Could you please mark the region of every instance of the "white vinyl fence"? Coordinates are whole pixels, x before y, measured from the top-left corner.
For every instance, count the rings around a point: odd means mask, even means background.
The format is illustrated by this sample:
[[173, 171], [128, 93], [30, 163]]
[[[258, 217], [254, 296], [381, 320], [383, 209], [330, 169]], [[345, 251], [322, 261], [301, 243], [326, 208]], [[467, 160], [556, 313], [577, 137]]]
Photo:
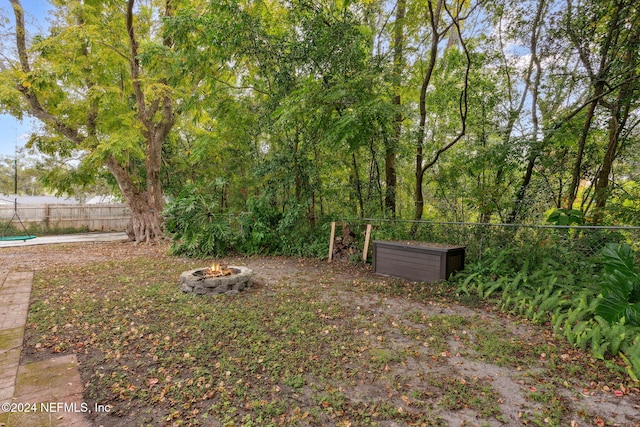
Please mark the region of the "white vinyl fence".
[[[87, 229], [91, 231], [124, 231], [131, 218], [129, 208], [123, 204], [47, 204], [41, 205], [17, 204], [17, 213], [20, 219], [27, 228], [38, 226], [44, 231], [58, 229]], [[4, 224], [11, 219], [14, 214], [14, 204], [1, 204], [0, 209], [0, 224]], [[14, 217], [13, 226], [19, 228], [19, 224]]]

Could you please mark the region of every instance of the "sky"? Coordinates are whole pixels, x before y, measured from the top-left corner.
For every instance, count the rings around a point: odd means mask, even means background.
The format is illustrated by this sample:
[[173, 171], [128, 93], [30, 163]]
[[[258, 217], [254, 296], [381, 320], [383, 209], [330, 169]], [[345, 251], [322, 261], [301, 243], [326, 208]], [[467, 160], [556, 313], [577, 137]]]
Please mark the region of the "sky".
[[[21, 122], [9, 115], [0, 114], [0, 156], [15, 156], [16, 146], [18, 149], [24, 146], [28, 139], [31, 132], [35, 131], [39, 126], [38, 121], [25, 117]], [[46, 16], [51, 9], [51, 5], [45, 0], [22, 0], [22, 5], [25, 12], [25, 21], [29, 38], [37, 32], [42, 32], [46, 29], [47, 23]], [[0, 9], [1, 19], [9, 19], [11, 31], [14, 31], [15, 21], [9, 0], [0, 0]]]

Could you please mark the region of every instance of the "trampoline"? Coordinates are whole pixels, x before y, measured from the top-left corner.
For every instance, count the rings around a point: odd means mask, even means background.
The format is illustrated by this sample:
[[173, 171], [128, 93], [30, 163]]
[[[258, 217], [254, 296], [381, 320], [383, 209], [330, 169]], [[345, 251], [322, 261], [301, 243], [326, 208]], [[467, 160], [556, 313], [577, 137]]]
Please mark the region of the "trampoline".
[[[21, 220], [18, 214], [17, 209], [17, 197], [14, 200], [14, 211], [13, 215], [9, 221], [4, 227], [0, 236], [0, 241], [25, 241], [33, 239], [37, 237], [37, 236], [29, 234], [24, 224]], [[15, 218], [19, 223], [24, 233], [23, 235], [5, 235], [10, 228]]]

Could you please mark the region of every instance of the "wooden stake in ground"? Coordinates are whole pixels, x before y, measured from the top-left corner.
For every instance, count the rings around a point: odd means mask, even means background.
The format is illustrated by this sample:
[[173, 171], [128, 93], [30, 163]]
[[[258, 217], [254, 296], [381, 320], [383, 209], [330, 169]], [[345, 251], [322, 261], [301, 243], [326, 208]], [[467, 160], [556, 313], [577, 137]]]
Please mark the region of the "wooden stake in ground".
[[331, 229], [330, 240], [329, 248], [328, 261], [331, 262], [333, 257], [333, 253], [335, 234], [335, 227], [336, 223], [332, 221], [331, 225]]
[[368, 252], [372, 227], [372, 225], [371, 224], [367, 224], [365, 236], [365, 240], [363, 252], [363, 261], [366, 262], [368, 257]]

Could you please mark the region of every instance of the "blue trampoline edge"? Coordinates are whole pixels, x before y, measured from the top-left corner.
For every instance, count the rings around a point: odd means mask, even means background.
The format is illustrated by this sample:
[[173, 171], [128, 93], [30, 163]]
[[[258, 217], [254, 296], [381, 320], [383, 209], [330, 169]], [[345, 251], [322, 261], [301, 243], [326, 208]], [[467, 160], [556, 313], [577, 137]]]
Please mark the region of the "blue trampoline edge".
[[34, 239], [38, 236], [29, 235], [25, 235], [27, 236], [4, 236], [0, 237], [0, 241], [20, 241], [20, 240], [24, 241]]

